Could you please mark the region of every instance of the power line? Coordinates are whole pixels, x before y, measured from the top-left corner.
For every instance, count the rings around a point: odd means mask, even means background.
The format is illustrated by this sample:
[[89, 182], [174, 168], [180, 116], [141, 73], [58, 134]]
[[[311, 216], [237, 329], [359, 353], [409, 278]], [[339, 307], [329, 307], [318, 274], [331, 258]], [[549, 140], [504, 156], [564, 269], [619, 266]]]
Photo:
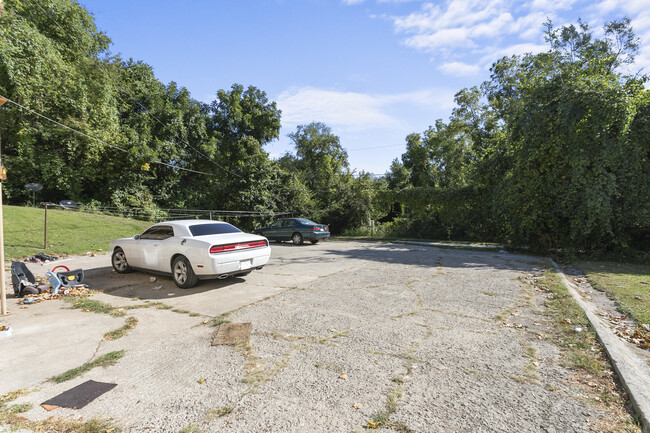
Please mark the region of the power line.
[[[89, 135], [81, 131], [72, 128], [31, 109], [16, 102], [0, 95], [0, 98], [6, 99], [6, 101], [15, 105], [22, 109], [27, 111], [49, 121], [73, 132], [80, 135], [109, 147], [125, 153], [129, 151], [120, 147], [106, 142], [98, 138]], [[204, 175], [213, 176], [213, 174], [209, 173], [186, 168], [163, 162], [158, 160], [154, 160], [153, 163], [166, 166], [175, 169]]]
[[[115, 78], [111, 74], [100, 61], [97, 64], [116, 85], [124, 92], [153, 119], [164, 128], [171, 133], [184, 144], [192, 149], [204, 158], [211, 162], [224, 171], [234, 176], [241, 177], [240, 175], [227, 169], [191, 145], [188, 141], [179, 136], [153, 114], [150, 109], [146, 107], [127, 89]], [[32, 0], [35, 5], [68, 36], [81, 51], [90, 57], [94, 57], [94, 55], [82, 47], [73, 36], [68, 33], [49, 12], [42, 7], [38, 1]]]

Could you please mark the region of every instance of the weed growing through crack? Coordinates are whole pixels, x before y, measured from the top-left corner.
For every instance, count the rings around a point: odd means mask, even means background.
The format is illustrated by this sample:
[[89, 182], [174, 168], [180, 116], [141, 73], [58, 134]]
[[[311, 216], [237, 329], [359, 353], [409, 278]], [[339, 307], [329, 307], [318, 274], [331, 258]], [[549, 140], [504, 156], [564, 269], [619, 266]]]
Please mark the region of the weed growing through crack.
[[234, 411], [234, 408], [230, 406], [223, 406], [217, 409], [212, 409], [207, 412], [203, 420], [204, 422], [208, 423], [213, 421], [217, 419], [228, 415]]
[[230, 320], [227, 319], [228, 315], [229, 316], [229, 313], [225, 313], [215, 317], [212, 322], [212, 326], [214, 326], [215, 327], [225, 323], [230, 323]]
[[116, 317], [121, 317], [125, 315], [125, 309], [116, 307], [98, 300], [90, 299], [83, 296], [70, 296], [64, 298], [65, 301], [71, 304], [73, 309], [80, 309], [86, 312], [92, 312], [100, 314], [107, 314]]
[[405, 390], [406, 384], [410, 378], [413, 368], [413, 364], [406, 364], [406, 373], [390, 380], [397, 385], [388, 389], [387, 395], [383, 410], [378, 411], [371, 415], [371, 421], [367, 421], [367, 426], [372, 429], [382, 427], [404, 433], [411, 433], [410, 428], [403, 422], [399, 422], [391, 421], [391, 417], [397, 412], [400, 400], [403, 396]]
[[124, 356], [125, 352], [124, 350], [111, 352], [101, 356], [93, 361], [86, 363], [79, 367], [67, 371], [57, 376], [55, 376], [50, 379], [52, 382], [59, 383], [70, 380], [98, 366], [105, 367], [113, 365]]
[[32, 408], [34, 406], [30, 403], [24, 403], [22, 404], [18, 404], [12, 405], [8, 407], [7, 412], [10, 414], [17, 414], [26, 412]]
[[135, 328], [138, 323], [138, 319], [134, 317], [128, 317], [126, 320], [125, 325], [113, 331], [108, 332], [104, 336], [104, 340], [115, 340], [120, 338], [126, 335], [130, 330]]
[[196, 424], [190, 424], [179, 431], [179, 433], [202, 433], [203, 431], [199, 429], [198, 425]]
[[4, 406], [5, 404], [18, 398], [24, 395], [26, 395], [32, 392], [33, 392], [33, 390], [21, 389], [19, 390], [10, 392], [1, 396], [0, 397], [0, 407]]
[[404, 384], [400, 384], [397, 386], [389, 388], [384, 409], [375, 413], [371, 417], [372, 423], [377, 426], [391, 427], [390, 421], [390, 417], [397, 411], [399, 402], [403, 395], [404, 389]]
[[538, 352], [536, 348], [530, 343], [526, 343], [524, 350], [527, 360], [524, 366], [523, 371], [524, 369], [523, 376], [513, 376], [512, 378], [517, 381], [523, 383], [531, 383], [538, 384], [540, 379], [538, 368], [539, 363], [538, 360]]

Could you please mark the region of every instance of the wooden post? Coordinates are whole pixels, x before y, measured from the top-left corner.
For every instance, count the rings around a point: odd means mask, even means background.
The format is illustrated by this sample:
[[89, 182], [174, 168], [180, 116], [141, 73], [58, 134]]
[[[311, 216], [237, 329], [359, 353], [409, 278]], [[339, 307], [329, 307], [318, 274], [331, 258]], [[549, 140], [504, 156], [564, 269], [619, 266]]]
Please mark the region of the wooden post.
[[44, 204], [45, 208], [44, 219], [44, 244], [43, 249], [46, 250], [47, 248], [47, 212], [48, 204], [46, 201]]
[[5, 274], [4, 251], [4, 244], [3, 223], [2, 200], [2, 183], [0, 180], [0, 286], [1, 296], [0, 294], [1, 302], [1, 315], [7, 315], [7, 306], [5, 289]]
[[[0, 315], [7, 315], [7, 309], [5, 281], [5, 272], [4, 249], [3, 217], [2, 206], [2, 179], [0, 179], [0, 293]], [[0, 170], [2, 170], [2, 177], [4, 178], [5, 173], [1, 161], [1, 139], [0, 141]], [[0, 98], [0, 106], [4, 105], [8, 100], [4, 98]], [[0, 13], [2, 9], [2, 1], [0, 0]]]

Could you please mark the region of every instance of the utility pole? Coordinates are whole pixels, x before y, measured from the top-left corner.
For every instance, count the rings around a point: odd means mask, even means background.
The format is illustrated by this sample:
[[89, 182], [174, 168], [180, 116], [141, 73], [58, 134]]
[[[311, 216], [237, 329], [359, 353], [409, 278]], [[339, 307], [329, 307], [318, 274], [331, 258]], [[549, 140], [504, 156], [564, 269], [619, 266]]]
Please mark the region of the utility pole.
[[[7, 312], [6, 290], [5, 283], [5, 272], [4, 249], [4, 240], [2, 198], [2, 181], [6, 179], [6, 169], [2, 166], [1, 157], [1, 136], [0, 139], [0, 293], [0, 314], [4, 316]], [[0, 106], [4, 105], [7, 101], [7, 99], [0, 97]], [[0, 0], [0, 14], [2, 9], [2, 0]]]

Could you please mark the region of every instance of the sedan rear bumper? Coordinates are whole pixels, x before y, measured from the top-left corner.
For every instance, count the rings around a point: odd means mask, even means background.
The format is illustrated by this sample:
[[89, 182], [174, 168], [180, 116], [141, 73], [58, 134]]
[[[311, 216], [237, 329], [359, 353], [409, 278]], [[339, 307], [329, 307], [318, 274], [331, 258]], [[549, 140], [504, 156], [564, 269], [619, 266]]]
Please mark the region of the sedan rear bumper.
[[308, 240], [321, 240], [326, 239], [330, 237], [330, 233], [328, 232], [311, 232], [303, 237]]
[[192, 267], [196, 275], [201, 279], [215, 278], [224, 275], [229, 275], [246, 272], [264, 266], [270, 258], [271, 248], [267, 247], [241, 251], [211, 254], [208, 260], [202, 263], [198, 263]]

